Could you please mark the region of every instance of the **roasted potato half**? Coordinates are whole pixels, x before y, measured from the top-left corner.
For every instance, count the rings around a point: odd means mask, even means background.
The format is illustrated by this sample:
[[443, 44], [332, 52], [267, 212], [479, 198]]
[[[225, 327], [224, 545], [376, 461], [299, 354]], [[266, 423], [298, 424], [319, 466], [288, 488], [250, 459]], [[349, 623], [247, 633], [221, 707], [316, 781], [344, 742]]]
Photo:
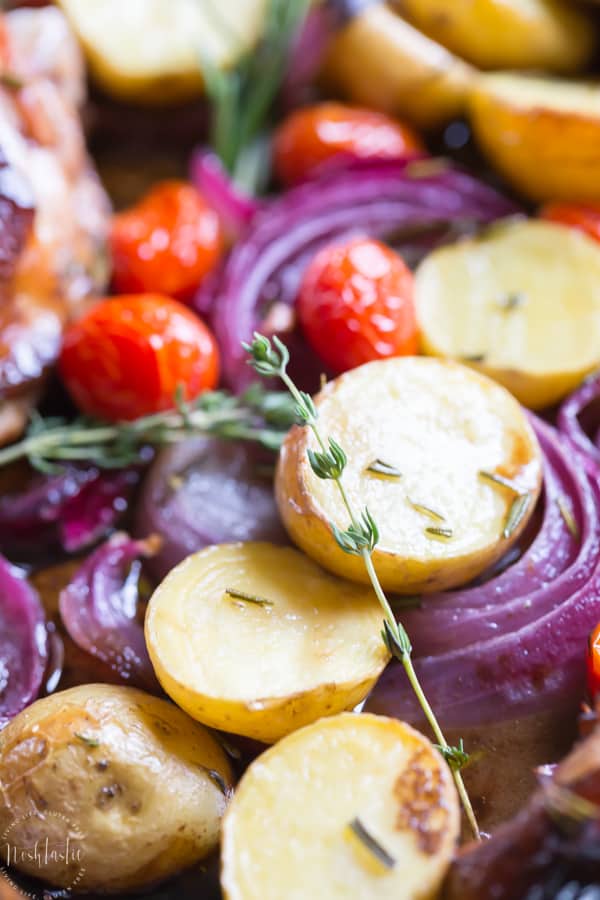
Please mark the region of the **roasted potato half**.
[[450, 771], [430, 742], [407, 725], [386, 717], [345, 713], [315, 723], [292, 734], [254, 761], [243, 777], [224, 822], [222, 856], [222, 886], [227, 900], [300, 900], [311, 896], [323, 900], [372, 900], [425, 900], [436, 897], [454, 851], [459, 829], [459, 806]]
[[431, 38], [474, 65], [484, 69], [542, 69], [558, 73], [568, 73], [578, 70], [588, 62], [595, 47], [596, 37], [590, 17], [568, 0], [489, 0], [393, 0], [393, 6], [414, 25]]
[[[131, 688], [94, 684], [79, 686], [41, 699], [15, 717], [0, 734], [0, 825], [4, 845], [29, 851], [13, 857], [15, 867], [52, 885], [81, 892], [120, 893], [141, 888], [160, 881], [199, 861], [217, 847], [221, 822], [232, 782], [230, 767], [222, 749], [208, 731], [169, 702]], [[45, 844], [57, 850], [39, 860], [34, 849]]]
[[[503, 387], [457, 363], [420, 357], [405, 357], [370, 363], [345, 373], [327, 385], [315, 398], [321, 431], [348, 451], [348, 460], [341, 479], [356, 515], [368, 508], [380, 531], [372, 559], [384, 589], [405, 593], [449, 588], [469, 581], [503, 555], [521, 531], [534, 507], [541, 483], [541, 457], [537, 440], [518, 402]], [[319, 479], [313, 472], [306, 451], [318, 449], [310, 429], [295, 426], [287, 435], [280, 455], [276, 477], [276, 496], [282, 519], [294, 542], [326, 568], [358, 581], [369, 581], [362, 557], [342, 552], [333, 534], [330, 523], [345, 531], [350, 519], [334, 481]], [[518, 525], [508, 528], [517, 492], [526, 496]], [[482, 471], [512, 480], [514, 493], [481, 476]]]
[[570, 81], [515, 74], [497, 73], [479, 76], [475, 81], [469, 100], [469, 115], [475, 138], [492, 165], [524, 196], [536, 201], [562, 199], [580, 201], [600, 201], [600, 84]]
[[219, 0], [218, 4], [194, 0], [73, 0], [58, 0], [83, 47], [93, 77], [107, 93], [121, 100], [153, 105], [181, 102], [201, 95], [203, 87], [200, 66], [202, 54], [216, 66], [228, 67], [251, 45], [259, 33], [266, 0]]
[[462, 360], [503, 384], [524, 404], [535, 409], [554, 404], [576, 387], [587, 374], [600, 366], [600, 246], [578, 230], [537, 220], [520, 220], [493, 226], [479, 238], [465, 240], [432, 252], [418, 268], [415, 280], [415, 301], [423, 348], [428, 353]]
[[381, 2], [367, 7], [340, 30], [331, 42], [323, 67], [323, 77], [326, 83], [340, 91], [353, 102], [401, 116], [423, 128], [436, 127], [464, 112], [473, 70], [467, 64], [411, 26]]
[[185, 559], [164, 580], [150, 600], [146, 618], [146, 641], [155, 671], [165, 691], [193, 717], [214, 727], [269, 743], [314, 720], [353, 707], [364, 699], [388, 660], [381, 638], [382, 614], [373, 591], [332, 576], [295, 549], [259, 542], [215, 545]]

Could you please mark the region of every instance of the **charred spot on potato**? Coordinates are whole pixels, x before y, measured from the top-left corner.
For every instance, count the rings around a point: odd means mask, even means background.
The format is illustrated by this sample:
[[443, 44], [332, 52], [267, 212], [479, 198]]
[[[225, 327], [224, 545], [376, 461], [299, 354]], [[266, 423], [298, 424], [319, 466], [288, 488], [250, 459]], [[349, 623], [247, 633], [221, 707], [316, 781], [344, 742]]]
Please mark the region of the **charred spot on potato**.
[[436, 853], [441, 845], [448, 827], [449, 813], [444, 801], [444, 788], [441, 771], [426, 764], [430, 753], [427, 748], [421, 748], [414, 753], [405, 769], [401, 773], [394, 784], [393, 793], [399, 805], [396, 821], [396, 830], [410, 829], [414, 832], [420, 849], [431, 855]]

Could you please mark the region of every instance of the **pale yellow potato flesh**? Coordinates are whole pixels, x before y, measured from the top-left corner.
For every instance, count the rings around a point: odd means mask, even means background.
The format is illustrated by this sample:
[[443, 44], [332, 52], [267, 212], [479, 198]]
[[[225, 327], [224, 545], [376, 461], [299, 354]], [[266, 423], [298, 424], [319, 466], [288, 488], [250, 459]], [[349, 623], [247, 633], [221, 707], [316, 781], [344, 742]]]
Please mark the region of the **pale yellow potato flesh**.
[[562, 200], [600, 202], [600, 85], [595, 82], [572, 81], [515, 74], [498, 73], [478, 76], [474, 81], [468, 104], [469, 119], [477, 142], [494, 167], [524, 196], [536, 201]]
[[202, 93], [203, 83], [200, 68], [202, 56], [217, 67], [228, 67], [254, 42], [260, 30], [265, 8], [265, 0], [219, 0], [215, 4], [199, 0], [59, 0], [59, 4], [67, 16], [84, 49], [93, 77], [106, 92], [119, 99], [150, 104], [171, 103], [190, 99]]
[[[315, 398], [321, 433], [338, 441], [349, 458], [341, 480], [356, 513], [368, 508], [381, 534], [373, 553], [373, 563], [384, 589], [405, 593], [446, 588], [468, 582], [504, 554], [524, 528], [540, 489], [542, 466], [539, 445], [519, 404], [502, 386], [458, 363], [419, 357], [406, 357], [373, 362], [346, 373], [329, 383]], [[330, 521], [340, 529], [348, 528], [349, 516], [334, 482], [317, 478], [308, 462], [307, 448], [319, 449], [310, 430], [296, 426], [287, 435], [280, 455], [276, 477], [276, 497], [283, 522], [295, 543], [328, 569], [358, 581], [369, 581], [362, 557], [343, 552], [332, 535]], [[527, 514], [508, 539], [502, 535], [514, 494], [480, 477], [482, 469], [512, 479], [520, 492], [531, 492]], [[378, 459], [398, 469], [400, 477], [383, 477], [367, 470]], [[450, 528], [450, 538], [439, 537], [426, 529]]]
[[[312, 897], [322, 900], [387, 900], [425, 900], [436, 897], [455, 848], [459, 830], [459, 804], [450, 771], [430, 742], [403, 722], [383, 717], [347, 713], [323, 720], [294, 733], [256, 759], [243, 776], [224, 821], [222, 852], [222, 886], [227, 900], [301, 900]], [[383, 867], [349, 830], [349, 824], [357, 818], [393, 861], [390, 868]]]
[[430, 37], [473, 64], [484, 69], [542, 69], [559, 73], [571, 73], [588, 63], [595, 46], [596, 36], [593, 23], [580, 6], [576, 7], [568, 0], [450, 0], [393, 0], [393, 6], [414, 25]]
[[[166, 692], [194, 718], [213, 727], [269, 743], [314, 720], [353, 707], [363, 700], [389, 659], [381, 639], [382, 613], [373, 591], [329, 575], [295, 549], [259, 542], [213, 546], [187, 558], [166, 577], [150, 599], [145, 624], [146, 642], [157, 676]], [[253, 602], [228, 595], [227, 590], [240, 591], [268, 602]]]
[[[0, 734], [0, 833], [9, 844], [32, 852], [19, 858], [15, 867], [57, 887], [73, 888], [80, 892], [120, 893], [154, 884], [199, 861], [215, 850], [233, 776], [227, 758], [212, 735], [170, 702], [128, 687], [95, 684], [78, 686], [40, 699], [15, 717]], [[41, 868], [33, 853], [37, 840], [42, 853], [46, 842], [64, 853], [47, 856]], [[64, 860], [67, 837], [80, 859]]]
[[365, 8], [337, 33], [329, 45], [322, 72], [325, 83], [341, 92], [353, 102], [400, 116], [423, 128], [436, 127], [461, 114], [465, 109], [470, 82], [474, 73], [470, 66], [411, 26], [381, 2]]
[[535, 409], [554, 404], [576, 387], [587, 374], [600, 366], [600, 248], [595, 241], [575, 229], [537, 220], [520, 220], [494, 226], [480, 238], [466, 240], [435, 251], [426, 258], [417, 270], [415, 280], [415, 301], [423, 349], [429, 354], [466, 360], [482, 358], [469, 364], [503, 384], [524, 404]]

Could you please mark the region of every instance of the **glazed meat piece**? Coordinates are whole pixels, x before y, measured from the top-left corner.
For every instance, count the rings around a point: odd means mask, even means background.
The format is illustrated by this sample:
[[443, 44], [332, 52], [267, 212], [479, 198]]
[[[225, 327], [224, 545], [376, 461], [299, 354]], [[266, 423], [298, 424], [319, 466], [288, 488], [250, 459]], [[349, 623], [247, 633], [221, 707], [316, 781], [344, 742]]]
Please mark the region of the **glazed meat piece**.
[[510, 822], [498, 829], [489, 841], [467, 847], [454, 863], [447, 880], [444, 900], [557, 900], [564, 896], [565, 900], [576, 900], [580, 896], [590, 900], [600, 900], [600, 724], [580, 743], [544, 782], [525, 808]]
[[37, 400], [41, 380], [57, 356], [64, 326], [83, 311], [91, 296], [104, 289], [107, 271], [105, 245], [109, 204], [87, 154], [78, 110], [84, 98], [85, 86], [83, 65], [77, 45], [61, 12], [54, 8], [16, 10], [0, 18], [0, 444], [14, 438], [24, 426], [28, 413]]

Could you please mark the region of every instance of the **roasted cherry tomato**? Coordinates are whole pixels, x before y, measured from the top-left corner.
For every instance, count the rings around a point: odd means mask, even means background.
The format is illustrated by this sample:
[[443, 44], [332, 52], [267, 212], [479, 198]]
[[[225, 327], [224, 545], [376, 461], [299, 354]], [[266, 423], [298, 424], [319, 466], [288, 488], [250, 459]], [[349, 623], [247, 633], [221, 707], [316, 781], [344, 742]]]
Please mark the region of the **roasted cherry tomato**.
[[135, 206], [113, 216], [110, 239], [113, 262], [113, 284], [117, 293], [158, 292], [185, 301], [190, 299], [204, 276], [214, 268], [221, 255], [223, 247], [222, 231], [218, 216], [191, 184], [177, 181], [167, 181], [157, 185]]
[[555, 202], [543, 207], [540, 214], [542, 218], [561, 224], [577, 228], [596, 240], [600, 242], [600, 204], [594, 204]]
[[587, 669], [587, 682], [588, 692], [592, 701], [600, 695], [600, 623], [591, 633], [588, 640]]
[[294, 184], [308, 177], [325, 162], [338, 155], [362, 158], [381, 159], [409, 157], [423, 152], [423, 144], [412, 129], [379, 112], [345, 105], [333, 102], [327, 102], [295, 110], [282, 124], [276, 134], [274, 145], [274, 168], [280, 180], [286, 184]]
[[179, 302], [157, 294], [140, 294], [106, 299], [68, 329], [65, 335], [60, 361], [60, 372], [69, 391], [80, 409], [86, 414], [111, 421], [132, 419], [173, 407], [175, 395], [180, 384], [186, 399], [193, 399], [204, 390], [213, 388], [217, 382], [219, 369], [218, 350], [212, 334], [198, 317]]
[[316, 255], [305, 274], [298, 297], [298, 310], [300, 321], [309, 342], [327, 365], [337, 372], [345, 371], [372, 360], [416, 353], [418, 345], [416, 318], [413, 300], [413, 276], [401, 258], [383, 243], [367, 238], [356, 238], [344, 244], [326, 247]]

